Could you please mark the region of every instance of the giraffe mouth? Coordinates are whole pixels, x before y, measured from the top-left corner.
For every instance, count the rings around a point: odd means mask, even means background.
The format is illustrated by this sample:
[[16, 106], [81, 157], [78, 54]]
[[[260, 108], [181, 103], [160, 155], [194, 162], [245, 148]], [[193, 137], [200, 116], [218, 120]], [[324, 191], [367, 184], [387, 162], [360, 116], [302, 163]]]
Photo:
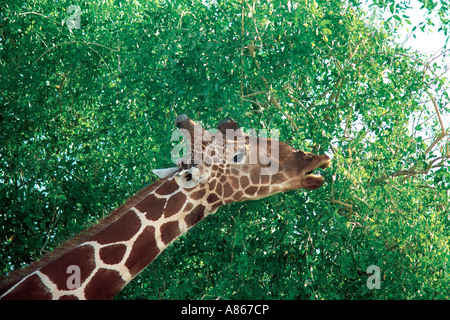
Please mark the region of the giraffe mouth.
[[325, 169], [330, 166], [331, 162], [329, 158], [325, 156], [319, 160], [315, 165], [309, 168], [305, 171], [304, 176], [302, 180], [302, 187], [308, 190], [314, 190], [320, 188], [323, 184], [325, 180], [324, 177], [323, 177], [319, 174], [314, 173], [314, 170], [319, 169], [317, 168]]
[[330, 166], [331, 162], [331, 160], [326, 156], [323, 157], [314, 167], [310, 168], [307, 169], [311, 169], [305, 172], [305, 176], [309, 176], [314, 175], [312, 176], [317, 176], [322, 177], [318, 174], [314, 174], [314, 171], [319, 168], [324, 169], [328, 168]]

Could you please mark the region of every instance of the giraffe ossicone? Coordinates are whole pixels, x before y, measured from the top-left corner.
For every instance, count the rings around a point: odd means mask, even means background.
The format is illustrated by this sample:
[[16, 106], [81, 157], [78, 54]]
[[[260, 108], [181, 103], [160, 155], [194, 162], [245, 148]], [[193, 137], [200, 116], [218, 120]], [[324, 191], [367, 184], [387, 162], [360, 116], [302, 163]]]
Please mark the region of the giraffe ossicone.
[[[262, 174], [275, 174], [278, 170], [279, 144], [278, 138], [279, 138], [278, 130], [271, 130], [271, 147], [270, 156], [265, 151], [267, 151], [268, 131], [265, 129], [260, 129], [258, 135], [255, 129], [251, 129], [249, 134], [245, 134], [233, 120], [224, 120], [219, 123], [216, 129], [211, 131], [203, 130], [201, 122], [190, 123], [188, 119], [184, 114], [178, 117], [176, 122], [178, 129], [173, 132], [171, 140], [174, 141], [184, 136], [184, 140], [172, 150], [172, 161], [178, 165], [183, 163], [192, 165], [220, 163], [239, 163], [258, 164], [263, 165], [270, 164], [270, 166], [261, 166], [260, 170]], [[180, 157], [176, 155], [182, 150], [187, 151], [187, 155]], [[155, 174], [165, 173], [164, 169], [156, 169]]]
[[229, 203], [263, 198], [276, 193], [302, 188], [312, 190], [323, 186], [324, 178], [312, 172], [319, 168], [326, 169], [330, 164], [330, 157], [297, 150], [279, 140], [252, 136], [242, 132], [236, 122], [229, 120], [219, 122], [216, 133], [206, 130], [185, 115], [179, 115], [175, 122], [188, 143], [189, 151], [186, 156], [178, 161], [176, 167], [152, 170], [160, 179], [140, 191], [96, 225], [70, 240], [28, 267], [14, 272], [0, 279], [0, 299], [110, 299], [114, 296], [178, 237], [221, 206]]

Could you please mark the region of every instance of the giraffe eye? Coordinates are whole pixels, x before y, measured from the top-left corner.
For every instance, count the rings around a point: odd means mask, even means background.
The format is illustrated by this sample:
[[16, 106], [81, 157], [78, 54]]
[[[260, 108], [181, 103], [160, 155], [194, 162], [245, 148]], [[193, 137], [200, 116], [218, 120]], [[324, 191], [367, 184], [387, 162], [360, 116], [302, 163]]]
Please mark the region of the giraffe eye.
[[242, 161], [244, 158], [245, 154], [243, 153], [238, 153], [234, 155], [233, 159], [234, 163], [238, 163]]

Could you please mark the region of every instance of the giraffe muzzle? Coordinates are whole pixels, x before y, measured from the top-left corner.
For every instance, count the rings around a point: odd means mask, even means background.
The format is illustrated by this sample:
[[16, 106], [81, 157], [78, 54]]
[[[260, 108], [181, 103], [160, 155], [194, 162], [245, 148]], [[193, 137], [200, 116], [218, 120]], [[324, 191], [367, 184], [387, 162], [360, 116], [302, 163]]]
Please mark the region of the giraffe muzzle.
[[319, 168], [324, 169], [328, 168], [330, 166], [331, 162], [330, 158], [328, 156], [324, 155], [322, 156], [317, 156], [320, 157], [319, 161], [312, 167], [308, 168], [305, 172], [302, 181], [302, 188], [304, 188], [308, 190], [314, 190], [320, 188], [323, 184], [325, 180], [324, 177], [323, 177], [319, 174], [314, 173], [315, 170]]

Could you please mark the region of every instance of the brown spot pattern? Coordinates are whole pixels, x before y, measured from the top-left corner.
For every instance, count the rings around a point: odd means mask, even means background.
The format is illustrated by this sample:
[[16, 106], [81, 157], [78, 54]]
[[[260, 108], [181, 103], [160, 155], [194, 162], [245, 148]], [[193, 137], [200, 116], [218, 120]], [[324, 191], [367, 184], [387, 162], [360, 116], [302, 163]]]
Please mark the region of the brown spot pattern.
[[123, 244], [115, 244], [101, 248], [99, 254], [100, 254], [100, 258], [104, 263], [112, 265], [121, 262], [126, 251], [126, 246]]
[[141, 223], [139, 218], [134, 211], [129, 210], [124, 214], [117, 220], [99, 232], [91, 238], [92, 241], [96, 241], [101, 244], [105, 244], [122, 241], [126, 241], [132, 238], [139, 230], [141, 226]]
[[178, 221], [172, 221], [166, 223], [162, 225], [160, 229], [161, 233], [161, 238], [163, 242], [167, 245], [168, 244], [172, 241], [178, 236], [179, 236], [181, 232], [179, 228], [179, 224]]
[[174, 195], [168, 199], [166, 207], [164, 211], [164, 217], [166, 218], [171, 216], [175, 214], [180, 211], [186, 200], [186, 196], [181, 192], [179, 192]]
[[150, 220], [154, 221], [158, 220], [161, 216], [166, 202], [166, 200], [161, 198], [157, 198], [155, 195], [151, 194], [145, 198], [134, 207], [141, 212], [146, 213], [146, 218]]
[[100, 268], [93, 277], [85, 289], [85, 296], [87, 300], [99, 300], [110, 299], [116, 295], [123, 287], [127, 283], [125, 283], [118, 271]]
[[155, 228], [151, 226], [147, 226], [142, 232], [136, 240], [134, 244], [130, 254], [125, 264], [125, 265], [129, 270], [132, 276], [136, 275], [139, 272], [144, 268], [152, 261], [154, 260], [159, 253], [159, 250], [156, 243], [155, 234]]
[[162, 184], [156, 191], [159, 195], [169, 195], [173, 193], [179, 189], [179, 187], [175, 180], [169, 180]]
[[186, 216], [185, 221], [188, 227], [191, 227], [203, 219], [205, 207], [202, 205], [197, 205], [191, 212], [191, 213]]
[[75, 265], [80, 268], [80, 283], [82, 284], [95, 268], [95, 259], [93, 246], [87, 245], [82, 245], [71, 250], [70, 254], [63, 255], [47, 265], [41, 268], [40, 271], [49, 277], [52, 282], [55, 283], [59, 290], [68, 290], [67, 281], [71, 274], [66, 272], [69, 266]]
[[47, 300], [52, 298], [52, 294], [49, 292], [47, 287], [43, 284], [38, 275], [34, 274], [36, 275], [32, 275], [26, 279], [13, 291], [6, 296], [1, 299], [3, 300]]

